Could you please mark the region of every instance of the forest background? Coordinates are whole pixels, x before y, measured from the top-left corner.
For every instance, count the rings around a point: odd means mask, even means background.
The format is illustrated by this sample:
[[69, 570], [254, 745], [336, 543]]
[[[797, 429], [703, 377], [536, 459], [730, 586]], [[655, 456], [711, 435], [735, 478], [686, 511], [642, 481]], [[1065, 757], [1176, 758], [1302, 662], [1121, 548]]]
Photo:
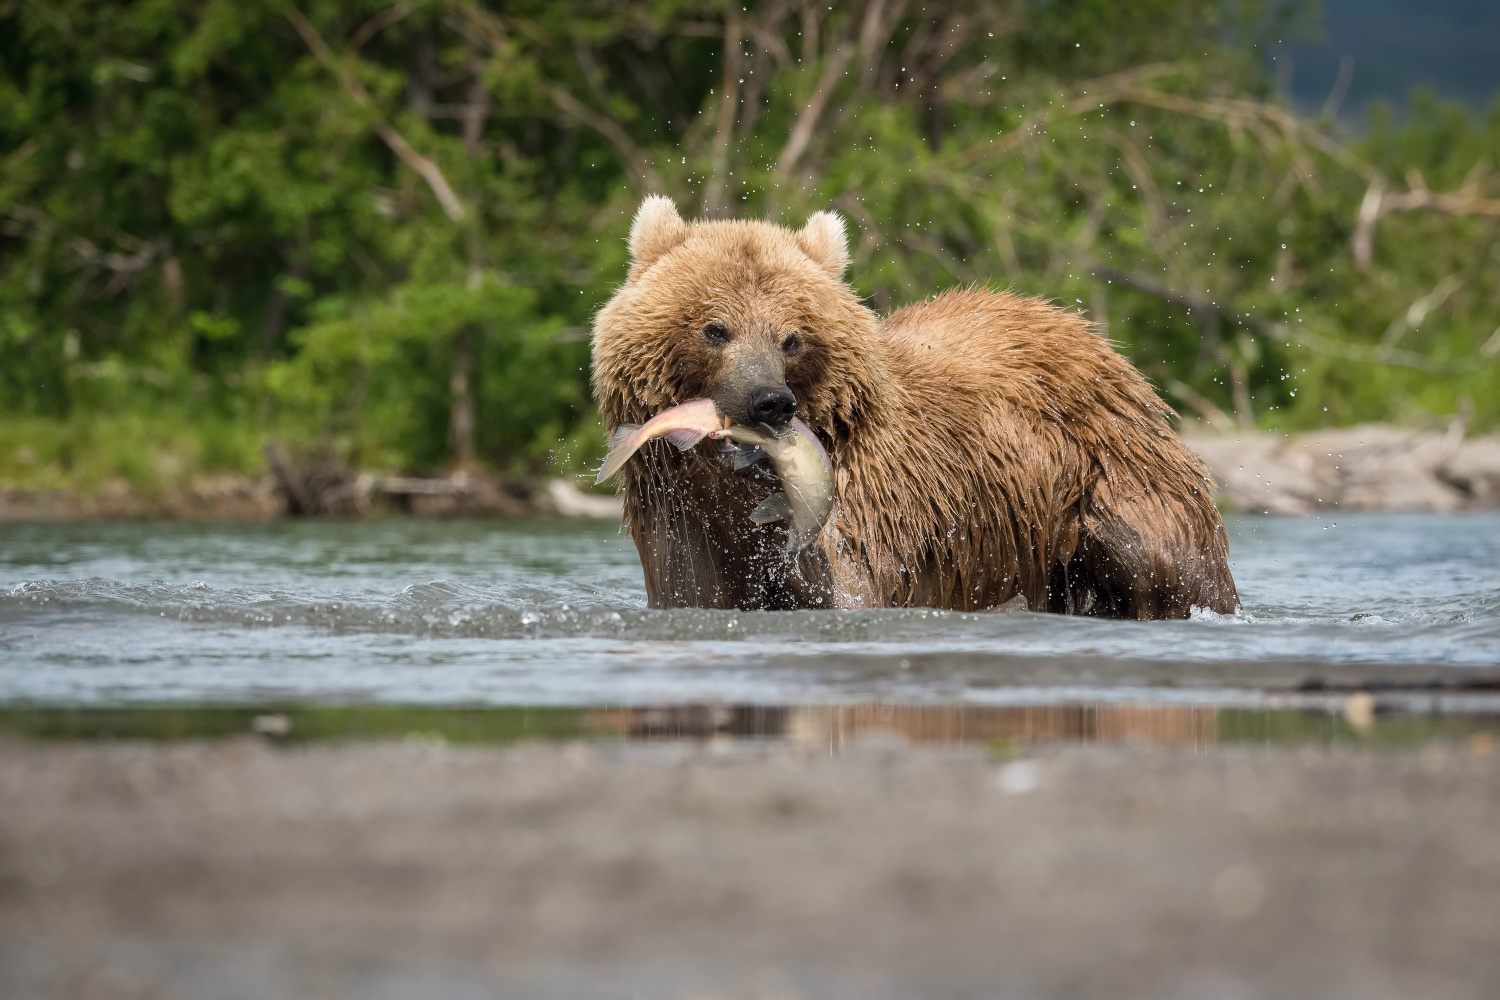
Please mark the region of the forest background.
[[1400, 115], [1378, 107], [1357, 132], [1337, 123], [1338, 86], [1318, 117], [1297, 115], [1275, 90], [1271, 53], [1311, 15], [1302, 6], [1204, 0], [791, 3], [415, 0], [338, 3], [274, 0], [0, 1], [0, 485], [86, 491], [122, 481], [148, 494], [218, 470], [260, 475], [267, 440], [363, 469], [427, 475], [488, 468], [514, 483], [587, 469], [604, 450], [587, 378], [589, 318], [624, 275], [628, 221], [643, 194], [665, 192], [689, 215], [773, 218], [798, 226], [809, 212], [832, 206], [851, 224], [853, 285], [880, 311], [974, 281], [1041, 295], [1088, 314], [1183, 412], [1225, 429], [1287, 430], [1370, 421], [1496, 429], [1500, 414], [1500, 100], [1480, 114], [1418, 93]]

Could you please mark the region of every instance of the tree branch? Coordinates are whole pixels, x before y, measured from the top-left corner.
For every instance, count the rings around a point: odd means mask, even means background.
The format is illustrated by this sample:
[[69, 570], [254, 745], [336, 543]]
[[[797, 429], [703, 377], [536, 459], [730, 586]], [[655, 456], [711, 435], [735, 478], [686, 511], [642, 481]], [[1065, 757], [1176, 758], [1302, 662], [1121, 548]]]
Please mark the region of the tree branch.
[[465, 150], [470, 160], [476, 160], [481, 150], [480, 141], [482, 137], [485, 121], [489, 113], [489, 93], [483, 82], [481, 66], [474, 65], [474, 74], [469, 91], [469, 103], [462, 107], [460, 117], [462, 123], [462, 134]]
[[[399, 132], [383, 121], [376, 121], [374, 128], [375, 133], [399, 159], [425, 180], [447, 215], [453, 222], [462, 222], [466, 216], [466, 208], [454, 191], [435, 161], [416, 152]], [[287, 18], [319, 62], [334, 74], [348, 94], [360, 104], [373, 107], [374, 103], [368, 92], [345, 64], [337, 59], [311, 23], [295, 7], [288, 10]]]
[[409, 15], [416, 7], [420, 0], [399, 0], [401, 1], [369, 18], [350, 38], [346, 45], [346, 51], [351, 54], [355, 54], [375, 35], [385, 28]]
[[755, 41], [758, 55], [764, 57], [752, 61], [750, 71], [745, 74], [746, 82], [740, 105], [741, 111], [736, 129], [737, 134], [743, 138], [753, 135], [762, 108], [765, 88], [773, 82], [773, 69], [795, 63], [789, 49], [777, 31], [789, 13], [788, 0], [773, 0], [765, 6], [763, 16], [749, 18], [743, 27], [744, 38]]
[[955, 161], [958, 166], [969, 166], [990, 155], [1007, 153], [1036, 135], [1054, 118], [1060, 115], [1075, 115], [1095, 110], [1102, 104], [1113, 103], [1123, 99], [1127, 91], [1144, 80], [1185, 72], [1185, 67], [1175, 62], [1142, 66], [1086, 81], [1078, 87], [1075, 95], [1055, 106], [1036, 112], [1011, 131], [958, 154]]
[[1362, 268], [1371, 262], [1373, 254], [1373, 242], [1375, 225], [1381, 213], [1381, 205], [1385, 188], [1384, 180], [1378, 174], [1370, 183], [1364, 196], [1356, 216], [1356, 222], [1352, 240], [1352, 251], [1356, 265]]
[[645, 155], [617, 122], [589, 107], [558, 85], [545, 81], [541, 85], [544, 93], [567, 116], [597, 132], [614, 146], [624, 159], [640, 193], [647, 194], [663, 191], [664, 185]]
[[1172, 380], [1164, 387], [1172, 394], [1186, 403], [1206, 422], [1216, 431], [1222, 434], [1231, 434], [1240, 429], [1240, 424], [1227, 414], [1210, 399], [1179, 380]]
[[855, 51], [854, 47], [841, 42], [828, 62], [808, 103], [797, 117], [773, 174], [780, 181], [784, 181], [791, 174], [807, 147], [819, 120], [844, 70]]
[[[1137, 275], [1106, 267], [1090, 268], [1091, 275], [1183, 307], [1222, 322], [1227, 321], [1245, 326], [1262, 336], [1273, 340], [1287, 335], [1288, 331], [1285, 324], [1242, 313], [1233, 314], [1216, 302], [1176, 290], [1149, 276]], [[1473, 369], [1473, 364], [1441, 364], [1421, 354], [1383, 344], [1375, 345], [1329, 341], [1309, 330], [1298, 328], [1295, 334], [1300, 346], [1320, 353], [1343, 357], [1348, 359], [1409, 368], [1435, 373], [1456, 374]]]
[[1218, 302], [1189, 293], [1177, 290], [1150, 276], [1140, 275], [1100, 266], [1088, 269], [1095, 278], [1123, 286], [1181, 307], [1205, 317], [1209, 317], [1221, 323], [1228, 322], [1245, 326], [1264, 336], [1273, 337], [1277, 334], [1276, 324], [1250, 314], [1236, 313], [1232, 314]]
[[1387, 193], [1386, 182], [1377, 174], [1371, 181], [1357, 213], [1352, 243], [1353, 256], [1358, 267], [1368, 266], [1373, 257], [1374, 231], [1380, 217], [1389, 213], [1429, 210], [1455, 216], [1472, 216], [1500, 218], [1500, 199], [1487, 199], [1477, 194], [1477, 184], [1467, 184], [1457, 192], [1435, 193], [1429, 190], [1420, 172], [1412, 169], [1407, 175], [1408, 192], [1401, 194]]
[[1275, 105], [1240, 99], [1219, 99], [1199, 100], [1140, 86], [1130, 86], [1121, 95], [1122, 100], [1153, 106], [1191, 116], [1229, 122], [1267, 121], [1278, 127], [1289, 140], [1296, 138], [1329, 156], [1359, 177], [1370, 179], [1375, 175], [1374, 169], [1352, 153], [1289, 110]]
[[729, 4], [723, 35], [724, 50], [722, 57], [723, 68], [719, 111], [711, 163], [711, 174], [704, 193], [703, 212], [707, 217], [720, 217], [727, 212], [727, 189], [728, 153], [734, 130], [735, 115], [738, 108], [742, 34], [740, 12], [736, 4]]
[[[544, 94], [564, 115], [600, 134], [620, 153], [639, 193], [648, 194], [663, 190], [663, 185], [647, 157], [636, 145], [618, 122], [591, 108], [563, 88], [550, 81], [542, 80], [540, 86]], [[480, 41], [494, 53], [500, 52], [505, 38], [496, 16], [472, 5], [464, 5], [459, 12], [480, 36]], [[507, 22], [538, 44], [547, 44], [551, 41], [542, 30], [524, 18], [516, 17]]]
[[[1243, 99], [1197, 99], [1169, 93], [1145, 85], [1146, 81], [1183, 71], [1180, 64], [1158, 64], [1129, 70], [1092, 80], [1079, 87], [1076, 96], [1035, 114], [1009, 133], [959, 154], [957, 164], [965, 167], [992, 153], [1007, 153], [1040, 132], [1049, 121], [1061, 114], [1083, 114], [1104, 104], [1127, 102], [1147, 105], [1194, 117], [1220, 121], [1234, 131], [1266, 122], [1282, 131], [1298, 169], [1298, 180], [1313, 185], [1312, 166], [1301, 149], [1303, 143], [1329, 156], [1357, 176], [1372, 180], [1376, 173], [1372, 167], [1289, 110], [1274, 105]], [[1257, 134], [1264, 144], [1268, 137]]]

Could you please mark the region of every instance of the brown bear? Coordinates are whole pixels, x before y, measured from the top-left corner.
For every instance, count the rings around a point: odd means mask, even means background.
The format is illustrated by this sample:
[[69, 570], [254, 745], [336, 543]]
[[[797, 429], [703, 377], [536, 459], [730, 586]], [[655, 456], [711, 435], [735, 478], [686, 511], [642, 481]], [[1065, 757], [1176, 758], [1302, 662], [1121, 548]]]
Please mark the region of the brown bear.
[[606, 424], [640, 423], [676, 404], [707, 397], [735, 424], [784, 426], [795, 413], [821, 439], [833, 465], [833, 511], [815, 543], [791, 552], [783, 525], [752, 522], [751, 513], [778, 483], [764, 464], [736, 470], [711, 439], [680, 453], [660, 439], [647, 444], [620, 472], [626, 523], [641, 555], [650, 606], [754, 609], [920, 607], [966, 610], [994, 609], [1021, 596], [1031, 610], [1136, 619], [1187, 618], [1194, 606], [1228, 614], [1238, 607], [1224, 528], [1205, 467], [1174, 435], [1166, 408], [1142, 376], [1079, 316], [1037, 299], [976, 288], [953, 290], [880, 319], [843, 280], [848, 260], [844, 223], [831, 212], [816, 212], [799, 232], [758, 221], [684, 221], [669, 198], [648, 197], [630, 228], [628, 280], [596, 316], [592, 349], [594, 386]]

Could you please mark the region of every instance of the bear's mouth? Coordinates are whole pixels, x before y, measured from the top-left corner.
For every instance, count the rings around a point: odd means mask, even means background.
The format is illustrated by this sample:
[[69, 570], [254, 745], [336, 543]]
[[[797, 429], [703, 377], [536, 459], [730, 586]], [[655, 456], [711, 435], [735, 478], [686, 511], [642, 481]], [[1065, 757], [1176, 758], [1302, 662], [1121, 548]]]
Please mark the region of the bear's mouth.
[[601, 482], [615, 475], [646, 442], [661, 437], [683, 452], [710, 437], [718, 442], [720, 458], [735, 472], [757, 475], [763, 472], [777, 482], [777, 486], [750, 515], [756, 525], [787, 521], [789, 549], [796, 550], [816, 537], [831, 513], [834, 491], [831, 461], [824, 446], [809, 427], [793, 416], [782, 431], [766, 424], [756, 428], [732, 423], [710, 398], [701, 398], [669, 408], [641, 425], [624, 424], [616, 429], [610, 450], [595, 480]]

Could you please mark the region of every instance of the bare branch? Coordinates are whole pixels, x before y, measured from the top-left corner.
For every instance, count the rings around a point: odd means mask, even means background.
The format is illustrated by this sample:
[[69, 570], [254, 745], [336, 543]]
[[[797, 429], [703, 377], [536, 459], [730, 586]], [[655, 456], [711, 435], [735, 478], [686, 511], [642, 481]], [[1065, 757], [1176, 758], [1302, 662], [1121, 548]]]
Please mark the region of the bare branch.
[[1000, 65], [985, 58], [942, 83], [938, 90], [938, 94], [943, 100], [976, 103], [976, 94], [1000, 73]]
[[1380, 347], [1387, 350], [1394, 348], [1401, 338], [1406, 332], [1416, 330], [1430, 313], [1443, 305], [1452, 294], [1462, 287], [1463, 281], [1456, 273], [1445, 277], [1430, 291], [1414, 300], [1405, 313], [1391, 322], [1381, 338]]
[[1365, 267], [1371, 262], [1373, 251], [1373, 239], [1375, 225], [1381, 213], [1381, 204], [1385, 188], [1384, 180], [1378, 174], [1370, 183], [1360, 205], [1356, 218], [1356, 223], [1352, 241], [1353, 254], [1356, 264], [1360, 267]]
[[821, 116], [833, 91], [855, 51], [854, 47], [842, 42], [830, 58], [808, 103], [797, 117], [774, 172], [777, 179], [783, 181], [791, 174], [806, 149]]
[[1007, 191], [1003, 198], [1001, 208], [1005, 219], [996, 221], [993, 235], [994, 241], [1000, 253], [1007, 274], [1013, 281], [1022, 275], [1022, 266], [1012, 233], [1015, 201], [1013, 192]]
[[[374, 127], [376, 134], [399, 159], [425, 180], [448, 217], [455, 222], [462, 222], [466, 215], [466, 208], [454, 191], [436, 162], [416, 152], [399, 132], [383, 121], [377, 121]], [[320, 63], [334, 74], [348, 94], [359, 103], [373, 107], [374, 103], [368, 92], [345, 64], [337, 59], [317, 31], [297, 8], [288, 9], [287, 18]]]
[[887, 17], [885, 0], [870, 0], [863, 17], [858, 40], [858, 51], [861, 64], [865, 67], [861, 75], [858, 88], [859, 92], [868, 91], [873, 84], [881, 63], [880, 54], [888, 45], [891, 31], [899, 21], [906, 7], [904, 0], [897, 2]]
[[4, 158], [4, 166], [9, 170], [19, 166], [32, 156], [40, 147], [38, 140], [34, 137], [24, 142]]
[[[495, 15], [471, 5], [463, 5], [457, 9], [457, 14], [467, 26], [480, 36], [476, 39], [471, 38], [497, 54], [506, 42], [504, 30]], [[533, 37], [526, 30], [526, 23], [521, 19], [516, 19], [517, 27], [529, 37]], [[455, 21], [452, 26], [458, 28], [459, 24]]]
[[758, 55], [766, 57], [753, 62], [743, 77], [746, 81], [740, 107], [741, 111], [736, 131], [741, 136], [753, 136], [762, 107], [765, 88], [772, 82], [773, 69], [793, 64], [794, 60], [779, 30], [788, 13], [788, 0], [774, 0], [764, 7], [765, 12], [760, 18], [750, 17], [743, 28], [744, 36], [755, 41]]
[[1500, 199], [1486, 199], [1469, 192], [1462, 191], [1443, 194], [1430, 192], [1422, 181], [1420, 174], [1414, 171], [1408, 176], [1409, 192], [1403, 195], [1387, 195], [1380, 202], [1380, 214], [1428, 209], [1455, 216], [1476, 216], [1500, 218]]
[[714, 22], [708, 21], [695, 22], [684, 21], [673, 23], [670, 28], [671, 33], [678, 36], [689, 37], [718, 38], [722, 32], [720, 25]]
[[1280, 129], [1294, 148], [1297, 140], [1319, 150], [1361, 178], [1370, 179], [1375, 175], [1374, 169], [1352, 153], [1288, 109], [1260, 102], [1240, 99], [1193, 99], [1141, 86], [1127, 88], [1120, 99], [1192, 116], [1227, 122], [1236, 121], [1243, 123], [1259, 120], [1270, 122]]
[[824, 11], [823, 5], [813, 2], [804, 2], [801, 12], [801, 30], [800, 61], [809, 65], [820, 50], [820, 29]]
[[1127, 135], [1112, 129], [1102, 132], [1100, 138], [1113, 145], [1120, 151], [1122, 162], [1128, 175], [1134, 183], [1147, 212], [1149, 233], [1154, 237], [1158, 236], [1165, 230], [1167, 215], [1165, 206], [1146, 158], [1140, 148]]
[[1355, 61], [1354, 57], [1346, 53], [1341, 58], [1338, 72], [1332, 88], [1322, 108], [1322, 114], [1331, 118], [1336, 117], [1342, 103], [1347, 94], [1354, 75]]
[[1165, 386], [1166, 390], [1184, 402], [1216, 431], [1222, 434], [1231, 434], [1240, 429], [1240, 424], [1227, 414], [1210, 399], [1179, 380], [1173, 380]]
[[[542, 91], [564, 115], [600, 134], [620, 153], [639, 193], [647, 194], [663, 190], [663, 185], [648, 158], [636, 145], [622, 126], [610, 117], [593, 109], [557, 84], [544, 80], [540, 84]], [[459, 11], [480, 37], [480, 41], [494, 52], [499, 52], [504, 42], [504, 33], [495, 15], [467, 4]], [[539, 27], [523, 18], [512, 18], [507, 21], [521, 33], [539, 44], [550, 44], [551, 40]]]
[[304, 42], [323, 66], [333, 72], [347, 91], [362, 103], [370, 103], [370, 96], [358, 79], [348, 71], [347, 67], [339, 62], [318, 32], [298, 9], [294, 7], [288, 10], [287, 18]]
[[1091, 267], [1090, 274], [1095, 278], [1138, 291], [1178, 306], [1197, 314], [1199, 318], [1221, 324], [1227, 322], [1247, 327], [1264, 336], [1275, 337], [1279, 325], [1250, 314], [1232, 313], [1216, 301], [1172, 288], [1154, 277], [1130, 273], [1107, 267]]
[[727, 211], [728, 165], [728, 153], [734, 130], [735, 115], [738, 108], [741, 65], [742, 26], [739, 8], [730, 3], [725, 22], [723, 40], [723, 72], [721, 85], [720, 104], [711, 163], [711, 175], [704, 192], [703, 213], [709, 217], [720, 217]]
[[375, 35], [389, 26], [406, 17], [417, 7], [419, 0], [399, 0], [401, 1], [369, 18], [350, 38], [346, 45], [346, 51], [350, 54], [355, 54]]
[[1500, 199], [1486, 199], [1478, 194], [1477, 175], [1456, 192], [1436, 193], [1429, 190], [1420, 172], [1412, 169], [1407, 176], [1408, 192], [1404, 194], [1388, 194], [1385, 180], [1378, 175], [1372, 178], [1356, 216], [1355, 228], [1351, 243], [1354, 260], [1359, 267], [1368, 266], [1372, 259], [1375, 227], [1380, 217], [1389, 213], [1429, 210], [1455, 216], [1472, 216], [1500, 218]]
[[771, 8], [766, 17], [751, 22], [749, 29], [761, 50], [770, 55], [779, 66], [791, 65], [795, 60], [785, 42], [776, 29], [787, 15], [787, 3], [783, 0], [779, 0]]
[[848, 121], [857, 115], [864, 97], [880, 85], [882, 67], [893, 64], [884, 58], [884, 51], [889, 47], [893, 33], [909, 6], [909, 0], [897, 0], [888, 7], [883, 0], [870, 0], [861, 22], [855, 63], [864, 67], [853, 89], [842, 103], [843, 107], [836, 121], [821, 132], [825, 137], [840, 134]]
[[446, 215], [454, 222], [462, 222], [467, 214], [463, 203], [453, 190], [436, 162], [416, 152], [396, 130], [384, 122], [377, 122], [375, 126], [376, 133], [398, 158], [425, 180], [443, 208]]
[[1036, 135], [1056, 116], [1081, 114], [1124, 99], [1127, 92], [1144, 80], [1183, 73], [1186, 67], [1181, 64], [1169, 63], [1142, 66], [1086, 81], [1077, 87], [1075, 95], [1032, 115], [1010, 132], [958, 154], [955, 161], [958, 166], [969, 166], [990, 155], [1008, 153]]
[[1479, 193], [1479, 185], [1489, 171], [1490, 165], [1486, 157], [1481, 156], [1468, 171], [1460, 185], [1459, 193], [1476, 197]]
[[544, 81], [541, 85], [545, 94], [567, 116], [597, 132], [614, 146], [624, 159], [640, 193], [645, 194], [663, 191], [664, 185], [645, 155], [617, 122], [589, 107], [558, 85]]
[[1425, 356], [1412, 351], [1353, 343], [1326, 340], [1312, 333], [1299, 329], [1298, 334], [1300, 345], [1319, 353], [1355, 360], [1408, 368], [1429, 372], [1453, 374], [1472, 369], [1472, 364], [1456, 364], [1442, 365]]
[[1011, 132], [960, 154], [956, 163], [965, 167], [992, 153], [1007, 153], [1041, 132], [1047, 123], [1061, 114], [1081, 114], [1111, 103], [1128, 102], [1161, 108], [1181, 114], [1223, 122], [1234, 134], [1248, 127], [1269, 153], [1277, 145], [1265, 130], [1268, 125], [1280, 131], [1294, 163], [1296, 180], [1316, 193], [1317, 189], [1316, 173], [1302, 148], [1307, 145], [1330, 157], [1357, 176], [1372, 180], [1377, 175], [1372, 167], [1288, 109], [1256, 101], [1237, 99], [1197, 99], [1169, 93], [1145, 85], [1150, 80], [1180, 72], [1185, 68], [1176, 64], [1161, 64], [1128, 70], [1095, 79], [1077, 87], [1075, 95], [1036, 113]]
[[481, 150], [480, 142], [483, 132], [484, 124], [489, 112], [489, 93], [484, 84], [481, 67], [476, 64], [473, 68], [474, 75], [469, 90], [469, 103], [463, 106], [461, 118], [463, 125], [462, 135], [466, 153], [471, 160], [477, 159]]
[[69, 245], [82, 264], [103, 268], [113, 273], [101, 294], [107, 299], [112, 298], [127, 286], [138, 274], [149, 266], [168, 246], [165, 241], [144, 241], [123, 232], [117, 232], [114, 237], [115, 241], [134, 251], [129, 254], [102, 251], [90, 240], [78, 236], [69, 240]]
[[[1183, 307], [1214, 322], [1226, 321], [1239, 324], [1271, 340], [1289, 335], [1285, 324], [1242, 313], [1232, 314], [1217, 302], [1171, 288], [1149, 276], [1131, 274], [1107, 267], [1091, 268], [1091, 275]], [[1421, 354], [1383, 344], [1373, 345], [1326, 340], [1310, 330], [1298, 327], [1295, 335], [1300, 346], [1320, 353], [1354, 360], [1414, 369], [1429, 372], [1455, 374], [1474, 369], [1475, 362], [1452, 363], [1445, 365]]]

